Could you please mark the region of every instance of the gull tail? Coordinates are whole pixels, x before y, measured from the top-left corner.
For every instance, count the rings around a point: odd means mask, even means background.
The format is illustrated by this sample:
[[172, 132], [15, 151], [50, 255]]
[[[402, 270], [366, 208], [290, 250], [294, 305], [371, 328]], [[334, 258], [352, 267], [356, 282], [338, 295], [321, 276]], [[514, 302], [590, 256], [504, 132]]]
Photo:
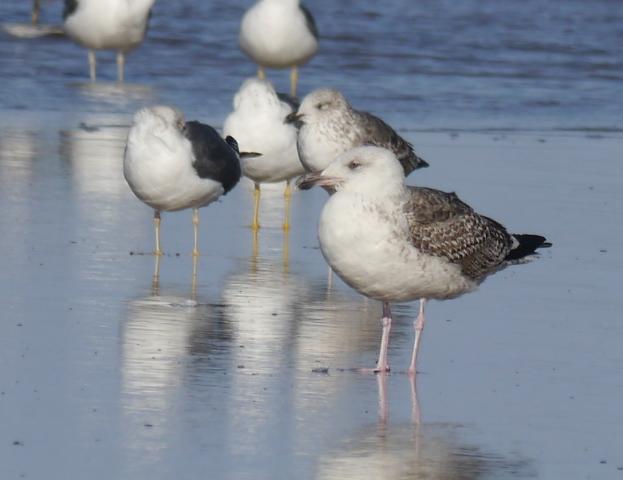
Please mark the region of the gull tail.
[[513, 247], [507, 255], [505, 259], [507, 261], [517, 261], [535, 253], [538, 248], [547, 248], [552, 246], [552, 243], [548, 242], [545, 237], [539, 235], [525, 234], [512, 234], [513, 242]]

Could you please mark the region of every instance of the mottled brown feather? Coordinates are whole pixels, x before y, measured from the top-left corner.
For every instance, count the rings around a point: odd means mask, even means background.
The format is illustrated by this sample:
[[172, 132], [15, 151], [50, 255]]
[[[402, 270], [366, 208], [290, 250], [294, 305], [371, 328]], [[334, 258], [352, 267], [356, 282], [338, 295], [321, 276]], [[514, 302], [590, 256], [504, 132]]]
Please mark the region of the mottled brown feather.
[[410, 196], [404, 208], [409, 225], [411, 243], [419, 250], [428, 254], [441, 257], [460, 266], [463, 273], [474, 280], [478, 280], [495, 271], [503, 262], [513, 243], [511, 236], [502, 225], [487, 217], [478, 214], [470, 207], [459, 199], [455, 193], [448, 193], [433, 189], [418, 187], [409, 187]]
[[403, 167], [406, 177], [415, 169], [427, 166], [429, 164], [415, 154], [412, 144], [404, 139], [390, 126], [381, 119], [368, 112], [353, 110], [354, 114], [359, 118], [358, 122], [362, 125], [359, 141], [362, 145], [368, 144], [388, 149], [394, 153]]

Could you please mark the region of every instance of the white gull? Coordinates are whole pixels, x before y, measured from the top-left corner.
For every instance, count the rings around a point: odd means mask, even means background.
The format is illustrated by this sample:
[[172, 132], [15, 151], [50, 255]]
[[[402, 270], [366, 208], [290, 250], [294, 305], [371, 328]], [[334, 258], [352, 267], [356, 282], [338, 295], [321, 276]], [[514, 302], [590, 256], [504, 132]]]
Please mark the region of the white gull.
[[75, 42], [88, 49], [88, 56], [91, 82], [96, 80], [96, 63], [95, 50], [117, 50], [118, 82], [124, 82], [124, 67], [126, 54], [141, 44], [146, 33], [151, 9], [156, 0], [65, 0], [63, 13], [64, 27], [65, 33]]
[[474, 290], [487, 276], [534, 253], [537, 248], [550, 246], [542, 236], [509, 234], [501, 224], [477, 213], [454, 194], [432, 189], [405, 185], [403, 169], [393, 153], [385, 149], [370, 146], [356, 148], [340, 156], [322, 172], [309, 174], [299, 180], [299, 187], [305, 189], [318, 185], [334, 190], [321, 213], [318, 230], [321, 251], [329, 264], [342, 280], [363, 295], [383, 302], [383, 331], [378, 362], [375, 371], [388, 371], [387, 351], [391, 324], [390, 302], [406, 302], [420, 299], [420, 312], [414, 323], [415, 339], [408, 373], [415, 374], [418, 348], [424, 326], [424, 307], [426, 299], [450, 299]]
[[259, 66], [258, 75], [261, 80], [265, 78], [264, 68], [291, 68], [291, 95], [296, 96], [298, 77], [298, 67], [306, 63], [316, 52], [318, 48], [318, 31], [313, 16], [307, 8], [300, 4], [298, 0], [258, 0], [244, 15], [241, 22], [239, 38], [240, 48]]
[[269, 81], [251, 78], [245, 81], [235, 96], [233, 103], [234, 109], [225, 120], [223, 128], [223, 136], [231, 135], [237, 140], [241, 153], [241, 164], [243, 174], [254, 182], [254, 210], [252, 228], [259, 229], [259, 216], [260, 184], [286, 181], [286, 188], [284, 193], [286, 205], [286, 212], [283, 226], [285, 230], [289, 229], [289, 208], [291, 196], [290, 182], [292, 178], [302, 175], [305, 171], [299, 159], [297, 148], [297, 129], [292, 125], [284, 122], [285, 118], [296, 109], [291, 100], [276, 93]]
[[194, 244], [193, 255], [198, 256], [198, 231], [199, 217], [198, 208], [206, 206], [231, 190], [237, 183], [241, 174], [237, 142], [230, 136], [224, 141], [216, 130], [210, 126], [194, 121], [185, 122], [183, 114], [173, 107], [160, 105], [139, 110], [135, 115], [128, 137], [124, 160], [124, 176], [134, 194], [142, 201], [154, 209], [154, 219], [156, 238], [156, 255], [163, 255], [160, 246], [160, 212], [193, 208]]

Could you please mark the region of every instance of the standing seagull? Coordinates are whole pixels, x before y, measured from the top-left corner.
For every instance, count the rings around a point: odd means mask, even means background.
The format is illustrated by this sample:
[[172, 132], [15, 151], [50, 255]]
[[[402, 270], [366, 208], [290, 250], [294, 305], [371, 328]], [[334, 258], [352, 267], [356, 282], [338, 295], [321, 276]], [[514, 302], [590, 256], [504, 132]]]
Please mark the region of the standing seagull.
[[286, 181], [285, 193], [286, 211], [283, 227], [285, 231], [289, 229], [289, 210], [291, 195], [290, 182], [292, 178], [304, 174], [305, 170], [299, 159], [297, 148], [297, 129], [292, 125], [284, 122], [285, 118], [299, 106], [279, 96], [269, 81], [252, 78], [244, 82], [233, 101], [234, 109], [224, 122], [223, 134], [233, 136], [238, 142], [241, 152], [257, 152], [257, 154], [242, 155], [241, 161], [243, 174], [255, 183], [254, 198], [254, 211], [252, 227], [256, 231], [259, 227], [260, 184]]
[[65, 0], [63, 15], [65, 32], [74, 41], [88, 49], [88, 56], [90, 71], [90, 78], [93, 83], [96, 79], [96, 63], [95, 50], [117, 50], [118, 82], [124, 82], [124, 71], [125, 57], [127, 53], [140, 45], [144, 38], [147, 29], [150, 12], [155, 0]]
[[366, 145], [373, 145], [391, 150], [399, 160], [406, 176], [416, 169], [429, 166], [426, 162], [415, 153], [411, 144], [405, 140], [381, 119], [367, 112], [353, 109], [342, 94], [334, 89], [322, 88], [309, 93], [303, 100], [297, 112], [288, 116], [288, 121], [299, 127], [298, 148], [300, 159], [308, 172], [321, 172], [339, 155], [355, 147]]
[[406, 186], [402, 167], [393, 152], [377, 147], [358, 147], [340, 156], [321, 173], [308, 174], [299, 181], [300, 188], [306, 189], [318, 184], [336, 190], [324, 207], [319, 222], [318, 233], [321, 250], [328, 263], [345, 282], [363, 295], [383, 302], [383, 332], [376, 372], [389, 371], [387, 353], [391, 323], [390, 302], [405, 302], [420, 299], [419, 315], [414, 323], [415, 339], [408, 373], [415, 374], [418, 349], [425, 320], [424, 309], [426, 299], [450, 299], [474, 290], [487, 276], [534, 253], [537, 248], [550, 246], [542, 236], [509, 234], [501, 224], [477, 213], [454, 194], [428, 188]]
[[206, 206], [231, 190], [238, 183], [241, 173], [237, 142], [230, 136], [224, 141], [215, 129], [210, 126], [194, 121], [185, 122], [183, 115], [179, 110], [168, 106], [155, 106], [139, 110], [135, 115], [128, 137], [124, 160], [124, 176], [135, 196], [154, 209], [154, 219], [156, 239], [155, 255], [163, 255], [160, 245], [160, 212], [193, 208], [194, 243], [193, 256], [199, 256], [198, 243], [199, 208]]
[[290, 82], [291, 86], [291, 95], [296, 97], [298, 78], [298, 67], [306, 63], [316, 52], [318, 48], [318, 31], [313, 17], [309, 10], [297, 0], [259, 0], [244, 14], [241, 24], [239, 38], [240, 47], [250, 58], [258, 64], [258, 78], [265, 79], [265, 68], [275, 68], [280, 69], [291, 68]]

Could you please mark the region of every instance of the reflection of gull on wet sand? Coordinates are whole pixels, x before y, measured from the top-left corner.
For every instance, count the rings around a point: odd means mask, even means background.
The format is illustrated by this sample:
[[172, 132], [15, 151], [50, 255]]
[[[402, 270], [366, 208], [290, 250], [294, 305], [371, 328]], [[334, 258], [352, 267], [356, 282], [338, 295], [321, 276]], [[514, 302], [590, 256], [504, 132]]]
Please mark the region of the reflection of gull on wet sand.
[[177, 389], [179, 389], [182, 381], [189, 347], [197, 324], [204, 318], [211, 318], [213, 314], [212, 308], [205, 304], [198, 304], [181, 296], [164, 295], [135, 300], [129, 303], [127, 319], [122, 328], [122, 365], [121, 369], [123, 392], [126, 397], [125, 403], [128, 413], [139, 412], [150, 415], [153, 411], [160, 420], [168, 417], [163, 414], [174, 403]]
[[250, 269], [225, 278], [222, 297], [225, 306], [224, 315], [235, 328], [236, 342], [245, 347], [237, 351], [232, 361], [237, 364], [244, 364], [249, 368], [263, 373], [284, 367], [289, 348], [292, 344], [298, 327], [297, 313], [302, 300], [308, 297], [309, 286], [304, 278], [284, 271], [281, 261], [267, 261], [261, 258], [253, 263]]
[[129, 302], [126, 322], [122, 323], [121, 338], [121, 390], [123, 413], [121, 444], [128, 450], [140, 452], [141, 456], [153, 462], [161, 453], [160, 445], [167, 445], [166, 437], [176, 430], [179, 419], [176, 408], [180, 391], [183, 387], [184, 373], [186, 367], [188, 346], [196, 323], [203, 317], [209, 317], [211, 312], [208, 306], [188, 306], [185, 298], [174, 296], [153, 296]]
[[99, 114], [88, 114], [80, 118], [79, 124], [76, 128], [61, 130], [61, 153], [70, 163], [75, 184], [86, 199], [95, 196], [100, 204], [104, 198], [106, 202], [118, 200], [125, 196], [125, 188], [121, 169], [124, 147], [128, 129], [127, 116]]
[[527, 478], [535, 478], [536, 474], [532, 462], [526, 459], [486, 452], [480, 447], [470, 444], [461, 438], [464, 434], [464, 427], [449, 425], [424, 424], [420, 426], [391, 424], [380, 431], [377, 425], [357, 432], [350, 438], [341, 441], [339, 446], [332, 446], [330, 453], [320, 458], [316, 480], [366, 480], [370, 479], [389, 480], [459, 480]]
[[508, 458], [502, 455], [483, 452], [481, 448], [467, 443], [461, 438], [466, 429], [459, 425], [422, 423], [414, 376], [408, 376], [411, 392], [411, 422], [407, 424], [389, 423], [388, 374], [380, 374], [376, 376], [378, 388], [379, 421], [376, 425], [367, 427], [350, 438], [341, 441], [339, 446], [331, 445], [330, 453], [320, 458], [317, 480], [363, 480], [368, 478], [394, 480], [462, 480], [516, 478], [534, 478], [535, 474], [531, 462], [522, 458]]

